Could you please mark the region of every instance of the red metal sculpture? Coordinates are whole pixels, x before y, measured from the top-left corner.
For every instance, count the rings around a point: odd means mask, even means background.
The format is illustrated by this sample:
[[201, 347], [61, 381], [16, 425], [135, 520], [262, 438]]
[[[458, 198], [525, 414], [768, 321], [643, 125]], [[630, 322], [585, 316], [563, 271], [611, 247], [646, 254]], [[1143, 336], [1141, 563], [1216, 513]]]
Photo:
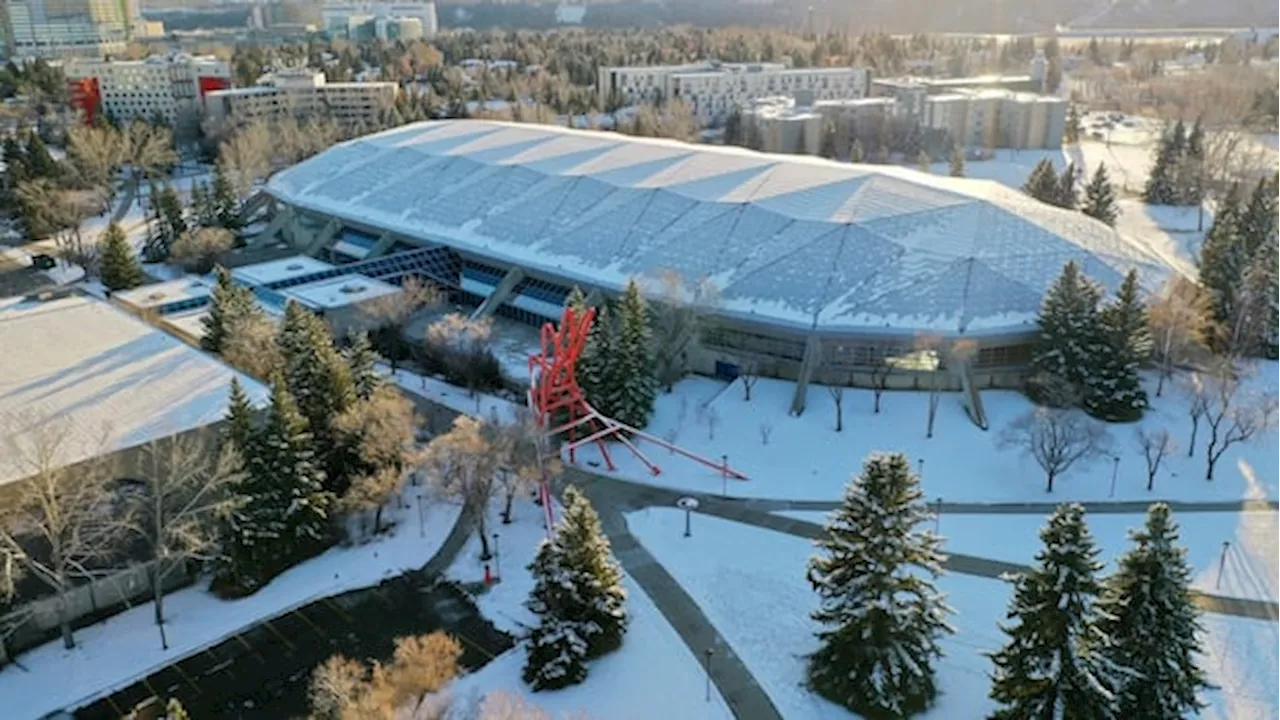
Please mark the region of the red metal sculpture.
[[[570, 308], [565, 308], [558, 328], [547, 322], [541, 329], [540, 353], [529, 357], [530, 387], [527, 404], [548, 438], [560, 437], [570, 462], [576, 462], [576, 451], [583, 446], [594, 443], [598, 446], [603, 460], [609, 470], [616, 470], [606, 440], [614, 439], [629, 450], [656, 476], [662, 470], [636, 446], [636, 440], [645, 440], [714, 469], [730, 479], [745, 480], [745, 476], [722, 463], [717, 463], [628, 425], [601, 414], [586, 401], [576, 377], [576, 367], [586, 342], [588, 333], [595, 316], [595, 310], [590, 308], [580, 315]], [[549, 531], [552, 525], [549, 482], [545, 474], [540, 492]]]

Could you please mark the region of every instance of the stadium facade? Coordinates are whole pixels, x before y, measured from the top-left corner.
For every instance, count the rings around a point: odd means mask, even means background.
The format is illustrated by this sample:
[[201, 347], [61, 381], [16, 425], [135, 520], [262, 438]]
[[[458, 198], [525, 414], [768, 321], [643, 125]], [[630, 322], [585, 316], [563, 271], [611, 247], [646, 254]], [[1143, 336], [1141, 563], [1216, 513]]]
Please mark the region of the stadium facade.
[[1143, 287], [1154, 290], [1176, 270], [1155, 251], [1080, 213], [1050, 207], [992, 181], [940, 177], [893, 166], [853, 165], [812, 158], [543, 126], [469, 120], [423, 122], [346, 142], [272, 177], [265, 192], [276, 211], [266, 235], [283, 237], [310, 254], [341, 264], [385, 255], [414, 257], [422, 273], [487, 311], [538, 323], [557, 316], [571, 286], [614, 297], [632, 276], [645, 280], [673, 270], [689, 284], [708, 278], [719, 290], [711, 324], [690, 363], [698, 372], [734, 375], [748, 362], [768, 374], [807, 380], [820, 377], [861, 384], [871, 369], [918, 355], [921, 337], [936, 338], [944, 347], [961, 338], [972, 339], [977, 352], [967, 364], [978, 385], [1011, 385], [1026, 366], [1042, 296], [1069, 259], [1078, 262], [1089, 276], [1113, 292], [1129, 269], [1137, 269]]

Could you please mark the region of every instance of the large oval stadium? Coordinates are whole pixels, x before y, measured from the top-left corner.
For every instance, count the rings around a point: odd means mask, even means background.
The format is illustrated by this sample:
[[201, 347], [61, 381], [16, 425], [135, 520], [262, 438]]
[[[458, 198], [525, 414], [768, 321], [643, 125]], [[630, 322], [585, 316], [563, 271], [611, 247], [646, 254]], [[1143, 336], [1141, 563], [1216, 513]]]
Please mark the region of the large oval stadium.
[[814, 158], [535, 125], [469, 120], [418, 123], [346, 142], [274, 176], [266, 189], [278, 208], [276, 225], [297, 245], [340, 262], [435, 248], [434, 275], [476, 304], [534, 323], [557, 315], [564, 296], [574, 284], [612, 296], [630, 279], [673, 271], [690, 283], [708, 278], [720, 291], [696, 366], [705, 373], [752, 358], [769, 360], [771, 374], [794, 376], [806, 366], [862, 369], [908, 353], [922, 335], [945, 339], [973, 338], [979, 349], [974, 366], [995, 374], [1025, 364], [1042, 296], [1067, 261], [1074, 260], [1096, 281], [1113, 291], [1129, 269], [1136, 269], [1145, 289], [1157, 288], [1174, 270], [1156, 252], [1079, 213], [1044, 205], [996, 182], [942, 177], [894, 166], [845, 164]]

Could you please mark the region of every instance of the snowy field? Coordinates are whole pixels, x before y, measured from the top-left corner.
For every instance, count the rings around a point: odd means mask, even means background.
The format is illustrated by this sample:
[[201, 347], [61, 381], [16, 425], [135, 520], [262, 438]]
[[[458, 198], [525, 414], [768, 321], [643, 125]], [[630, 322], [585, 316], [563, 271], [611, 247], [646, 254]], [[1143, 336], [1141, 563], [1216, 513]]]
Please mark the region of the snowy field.
[[[816, 597], [805, 578], [805, 564], [815, 549], [809, 541], [703, 515], [694, 518], [691, 538], [682, 537], [684, 514], [674, 509], [651, 509], [627, 515], [630, 530], [699, 604], [788, 720], [852, 718], [851, 714], [804, 689], [805, 656], [818, 648], [809, 614], [816, 606]], [[999, 581], [950, 574], [938, 582], [957, 614], [951, 619], [958, 632], [942, 642], [946, 654], [938, 668], [941, 699], [926, 718], [970, 718], [986, 716], [994, 707], [988, 698], [990, 662], [982, 653], [998, 649], [1005, 638], [998, 628], [1010, 596], [1010, 587]], [[1276, 624], [1212, 616], [1206, 618], [1206, 656], [1202, 662], [1211, 682], [1222, 687], [1203, 696], [1212, 705], [1201, 717], [1227, 720], [1262, 720], [1280, 713]]]
[[[982, 396], [992, 430], [983, 432], [968, 419], [956, 392], [942, 396], [933, 439], [925, 439], [928, 398], [924, 392], [885, 392], [880, 415], [873, 414], [873, 392], [864, 389], [844, 391], [844, 431], [836, 434], [833, 404], [825, 387], [809, 385], [807, 410], [798, 418], [788, 415], [794, 383], [761, 378], [746, 403], [740, 382], [730, 384], [695, 376], [679, 383], [673, 393], [658, 396], [655, 414], [646, 431], [718, 462], [726, 454], [732, 467], [746, 474], [750, 480], [728, 482], [730, 496], [834, 501], [868, 454], [877, 451], [903, 451], [915, 462], [924, 460], [922, 483], [928, 498], [959, 502], [1057, 502], [1069, 500], [1239, 500], [1245, 498], [1277, 499], [1280, 472], [1275, 431], [1228, 450], [1219, 462], [1213, 483], [1205, 481], [1203, 427], [1194, 459], [1185, 456], [1190, 427], [1184, 407], [1185, 399], [1169, 387], [1139, 424], [1106, 426], [1113, 450], [1120, 458], [1114, 497], [1111, 492], [1112, 461], [1107, 457], [1072, 469], [1056, 482], [1053, 494], [1046, 493], [1043, 471], [1017, 449], [1000, 447], [999, 438], [1005, 426], [1033, 407], [1023, 394], [1011, 391], [985, 391]], [[612, 452], [622, 478], [680, 489], [720, 494], [723, 483], [720, 473], [644, 442], [640, 445], [664, 471], [655, 478], [624, 449]], [[1183, 449], [1165, 460], [1152, 493], [1146, 490], [1145, 464], [1133, 438], [1138, 427], [1167, 428]], [[1274, 394], [1277, 382], [1276, 363], [1261, 363], [1248, 388]], [[586, 448], [579, 453], [579, 462], [599, 463], [598, 449]], [[761, 428], [768, 426], [771, 434], [768, 444], [762, 443]]]
[[36, 718], [61, 709], [79, 707], [133, 683], [163, 667], [219, 643], [246, 628], [322, 598], [378, 584], [388, 578], [422, 567], [437, 551], [458, 519], [459, 507], [444, 502], [427, 505], [424, 538], [417, 527], [417, 509], [410, 503], [404, 511], [391, 507], [383, 514], [400, 524], [377, 541], [358, 546], [334, 548], [283, 573], [250, 597], [226, 602], [209, 593], [204, 583], [165, 596], [169, 651], [162, 650], [151, 603], [145, 603], [76, 632], [77, 647], [67, 651], [58, 639], [20, 655], [16, 664], [0, 669], [0, 698], [4, 699], [3, 717], [19, 719]]
[[[1195, 588], [1215, 595], [1274, 601], [1278, 598], [1277, 514], [1273, 512], [1215, 513], [1174, 513], [1180, 529], [1181, 542], [1187, 549], [1187, 558], [1193, 570]], [[948, 551], [1023, 564], [1032, 564], [1041, 547], [1038, 534], [1047, 518], [1037, 515], [943, 514], [938, 525]], [[1142, 526], [1146, 516], [1137, 514], [1095, 514], [1087, 515], [1087, 523], [1101, 551], [1101, 559], [1109, 564], [1131, 547], [1127, 531]], [[782, 511], [776, 514], [825, 525], [827, 512]], [[1217, 578], [1223, 551], [1222, 542], [1230, 542], [1220, 582]]]
[[[569, 718], [580, 712], [591, 718], [625, 720], [719, 720], [733, 717], [713, 685], [710, 703], [705, 700], [705, 676], [696, 658], [637, 584], [626, 575], [627, 607], [631, 621], [621, 649], [591, 663], [585, 683], [558, 691], [531, 693], [520, 677], [526, 659], [523, 643], [456, 683], [450, 692], [460, 702], [495, 690], [525, 696], [529, 703], [549, 711], [556, 718]], [[501, 504], [495, 503], [489, 533], [498, 532], [502, 580], [476, 599], [482, 614], [500, 628], [520, 637], [537, 621], [524, 605], [534, 581], [527, 568], [545, 534], [542, 509], [527, 500], [517, 500], [512, 525], [497, 522]], [[447, 574], [451, 578], [466, 583], [483, 580], [479, 541], [474, 535]]]

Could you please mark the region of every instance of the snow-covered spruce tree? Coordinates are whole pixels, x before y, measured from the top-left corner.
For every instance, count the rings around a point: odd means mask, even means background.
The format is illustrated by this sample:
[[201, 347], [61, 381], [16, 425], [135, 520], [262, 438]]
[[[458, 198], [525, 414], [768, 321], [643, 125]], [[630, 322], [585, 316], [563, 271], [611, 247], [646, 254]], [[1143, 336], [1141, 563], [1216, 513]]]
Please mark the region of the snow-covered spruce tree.
[[1204, 139], [1204, 131], [1201, 122], [1198, 118], [1191, 130], [1186, 136], [1186, 141], [1181, 154], [1175, 175], [1175, 182], [1178, 205], [1199, 205], [1204, 199], [1205, 156]]
[[965, 161], [963, 149], [957, 146], [952, 152], [950, 160], [949, 173], [951, 177], [965, 177]]
[[216, 210], [211, 200], [209, 188], [203, 183], [196, 183], [192, 185], [190, 202], [191, 212], [198, 227], [213, 227], [217, 225], [217, 219]]
[[1100, 346], [1102, 351], [1098, 353], [1092, 371], [1086, 376], [1083, 391], [1083, 405], [1090, 414], [1103, 420], [1128, 422], [1139, 419], [1148, 405], [1148, 399], [1140, 381], [1139, 370], [1153, 350], [1145, 303], [1141, 300], [1136, 271], [1131, 270], [1125, 277], [1115, 299], [1102, 310], [1099, 316]]
[[1199, 614], [1190, 592], [1191, 572], [1186, 560], [1186, 550], [1178, 545], [1178, 529], [1166, 504], [1158, 502], [1149, 508], [1144, 529], [1129, 531], [1134, 545], [1118, 560], [1116, 573], [1106, 580], [1099, 603], [1100, 629], [1109, 641], [1105, 654], [1116, 667], [1124, 668], [1118, 689], [1117, 716], [1123, 718], [1183, 718], [1205, 706], [1197, 696], [1209, 684], [1195, 660], [1201, 651]]
[[1084, 214], [1102, 221], [1110, 226], [1114, 226], [1118, 215], [1115, 191], [1104, 164], [1100, 163], [1094, 174], [1084, 190], [1084, 200], [1081, 210]]
[[1084, 522], [1084, 509], [1077, 504], [1059, 506], [1039, 534], [1044, 546], [1031, 570], [1016, 577], [1014, 595], [1007, 616], [1013, 623], [1000, 626], [1009, 639], [1005, 647], [990, 655], [995, 665], [990, 696], [1001, 706], [992, 716], [996, 720], [1110, 720], [1117, 717], [1114, 694], [1120, 672], [1103, 654], [1107, 640], [1098, 624], [1094, 603], [1102, 589], [1096, 575], [1103, 565], [1097, 558], [1099, 552]]
[[585, 397], [590, 404], [605, 415], [614, 415], [611, 394], [606, 391], [610, 365], [616, 361], [615, 350], [617, 343], [617, 329], [607, 305], [602, 305], [597, 310], [576, 367], [576, 377]]
[[1275, 357], [1277, 353], [1277, 335], [1280, 330], [1280, 308], [1277, 304], [1277, 266], [1280, 261], [1276, 238], [1274, 234], [1255, 253], [1242, 281], [1235, 317], [1232, 322], [1230, 347], [1233, 351], [1246, 355]]
[[1044, 203], [1056, 204], [1060, 191], [1059, 179], [1050, 160], [1046, 158], [1038, 162], [1029, 175], [1022, 189], [1029, 195]]
[[1175, 204], [1178, 199], [1176, 180], [1176, 174], [1181, 158], [1181, 137], [1176, 140], [1173, 133], [1167, 131], [1157, 145], [1153, 165], [1143, 192], [1143, 201], [1150, 204], [1167, 205]]
[[116, 223], [111, 222], [104, 233], [102, 255], [100, 265], [100, 277], [105, 287], [113, 291], [135, 287], [143, 282], [144, 276], [135, 256], [123, 232]]
[[366, 333], [358, 333], [345, 353], [357, 399], [364, 400], [369, 399], [382, 382], [382, 378], [377, 374], [376, 365], [380, 358], [374, 350]]
[[560, 607], [567, 602], [569, 573], [562, 563], [562, 552], [554, 540], [544, 539], [529, 569], [536, 581], [527, 604], [530, 610], [540, 616], [539, 624], [530, 632], [525, 666], [522, 675], [524, 681], [535, 691], [558, 689], [583, 682], [587, 674], [587, 644], [581, 624], [564, 618]]
[[284, 362], [284, 374], [290, 394], [294, 397], [298, 409], [306, 419], [327, 476], [327, 489], [339, 497], [345, 493], [351, 479], [343, 461], [344, 455], [334, 437], [333, 420], [355, 402], [356, 393], [350, 367], [335, 346], [328, 328], [321, 319], [294, 301], [288, 301], [279, 337], [279, 343]]
[[631, 279], [617, 304], [617, 344], [607, 371], [605, 393], [612, 398], [611, 404], [616, 420], [641, 429], [646, 425], [652, 412], [657, 391], [656, 370], [651, 339], [652, 335], [648, 307], [636, 281]]
[[1078, 204], [1078, 195], [1077, 188], [1079, 172], [1074, 162], [1070, 161], [1058, 179], [1058, 187], [1057, 198], [1054, 204], [1064, 208], [1074, 210]]
[[1277, 234], [1278, 210], [1277, 206], [1280, 178], [1274, 175], [1259, 180], [1252, 193], [1248, 202], [1241, 211], [1239, 219], [1239, 231], [1243, 239], [1246, 253], [1251, 257], [1269, 240], [1274, 241]]
[[953, 630], [945, 618], [951, 611], [933, 584], [942, 571], [941, 539], [919, 525], [929, 517], [918, 482], [903, 454], [871, 455], [859, 476], [846, 487], [842, 504], [827, 526], [827, 535], [817, 542], [822, 554], [810, 560], [807, 578], [820, 597], [820, 607], [812, 617], [825, 627], [816, 634], [823, 646], [808, 659], [808, 684], [819, 694], [868, 718], [900, 718], [920, 712], [931, 706], [937, 691], [933, 675], [934, 662], [943, 654], [938, 641]]
[[1203, 241], [1199, 266], [1199, 277], [1201, 284], [1209, 290], [1212, 296], [1212, 310], [1214, 319], [1223, 327], [1229, 327], [1231, 319], [1236, 316], [1237, 295], [1249, 260], [1241, 228], [1241, 215], [1239, 187], [1234, 185], [1219, 206], [1213, 223]]
[[231, 182], [221, 163], [215, 165], [212, 187], [209, 191], [209, 201], [216, 219], [218, 226], [231, 230], [236, 230], [239, 225], [239, 202], [234, 187]]
[[541, 618], [539, 626], [531, 635], [531, 644], [524, 676], [535, 690], [579, 682], [585, 675], [585, 668], [576, 669], [585, 660], [599, 657], [621, 646], [628, 620], [621, 571], [612, 555], [610, 545], [601, 528], [598, 516], [587, 499], [573, 486], [564, 493], [565, 510], [552, 538], [544, 541], [530, 569], [536, 580], [526, 606]]
[[250, 289], [238, 285], [233, 282], [230, 271], [218, 265], [215, 269], [215, 285], [210, 295], [209, 312], [201, 321], [204, 327], [204, 332], [200, 342], [202, 348], [213, 353], [221, 353], [228, 338], [234, 330], [234, 326], [248, 314], [261, 311]]
[[[1036, 375], [1048, 377], [1072, 389], [1076, 395], [1082, 393], [1087, 379], [1098, 360], [1100, 329], [1098, 306], [1102, 293], [1101, 289], [1084, 275], [1074, 262], [1068, 262], [1044, 299], [1038, 320], [1040, 335], [1032, 360], [1032, 366]], [[1036, 397], [1040, 401], [1051, 401], [1050, 397]]]

